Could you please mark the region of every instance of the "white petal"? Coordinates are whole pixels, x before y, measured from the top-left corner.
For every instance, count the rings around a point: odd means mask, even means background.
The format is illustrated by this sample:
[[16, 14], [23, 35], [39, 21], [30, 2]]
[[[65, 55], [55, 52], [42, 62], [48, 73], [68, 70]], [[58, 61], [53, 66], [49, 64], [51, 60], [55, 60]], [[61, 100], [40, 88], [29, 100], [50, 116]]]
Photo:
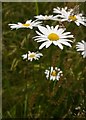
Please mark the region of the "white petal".
[[27, 20], [26, 23], [27, 24], [31, 23], [32, 20]]
[[42, 34], [37, 31], [36, 32], [37, 34], [41, 36], [44, 35]]
[[52, 65], [50, 70], [51, 72], [52, 74], [53, 69]]
[[63, 49], [62, 43], [61, 45], [58, 41], [58, 44], [57, 44], [60, 49]]
[[46, 47], [47, 42], [44, 42], [44, 44], [43, 42], [39, 48], [40, 49], [42, 49], [45, 45]]
[[61, 39], [66, 38], [74, 38], [73, 35], [70, 35], [64, 36], [63, 35], [59, 38], [63, 38]]
[[67, 46], [71, 47], [71, 44], [67, 42], [60, 42], [63, 44]]
[[23, 59], [26, 59], [27, 58], [27, 54], [23, 54], [25, 55], [22, 55]]
[[46, 48], [47, 48], [53, 43], [51, 41], [46, 43]]
[[40, 39], [34, 39], [38, 41], [36, 42], [41, 42], [48, 41], [48, 39], [44, 39], [40, 38], [42, 39], [38, 38]]
[[80, 26], [80, 23], [77, 21], [74, 22], [78, 25], [76, 26]]
[[42, 33], [46, 35], [48, 34], [48, 32], [47, 28], [46, 28], [42, 26], [38, 26], [38, 28], [41, 32]]

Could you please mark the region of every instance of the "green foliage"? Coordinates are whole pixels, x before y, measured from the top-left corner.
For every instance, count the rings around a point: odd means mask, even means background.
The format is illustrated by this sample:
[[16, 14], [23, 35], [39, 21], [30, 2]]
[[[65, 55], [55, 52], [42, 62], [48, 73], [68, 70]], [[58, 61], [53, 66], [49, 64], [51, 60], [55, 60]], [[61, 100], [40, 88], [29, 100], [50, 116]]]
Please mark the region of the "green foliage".
[[[14, 3], [2, 3], [2, 8], [3, 32], [2, 30], [3, 38], [3, 52], [2, 57], [3, 55], [3, 59], [2, 63], [3, 63], [2, 69], [3, 73], [2, 72], [3, 79], [2, 83], [3, 83], [3, 118], [40, 118], [40, 119], [44, 118], [48, 119], [49, 118], [85, 118], [86, 110], [85, 106], [86, 92], [86, 61], [76, 52], [75, 47], [76, 42], [81, 41], [79, 40], [85, 39], [85, 27], [81, 26], [82, 27], [78, 27], [74, 24], [71, 24], [67, 25], [67, 23], [65, 23], [67, 27], [67, 31], [71, 31], [72, 35], [73, 33], [76, 39], [77, 38], [72, 48], [64, 47], [64, 50], [62, 51], [57, 47], [52, 45], [47, 49], [45, 48], [40, 51], [43, 53], [43, 57], [41, 57], [39, 61], [34, 61], [30, 62], [30, 61], [23, 60], [21, 56], [29, 51], [38, 51], [39, 44], [31, 38], [36, 35], [35, 30], [27, 29], [10, 30], [9, 26], [7, 25], [10, 23], [25, 22], [29, 19], [33, 19], [35, 15], [40, 14], [52, 14], [53, 7], [54, 8], [58, 6], [61, 7], [67, 6], [69, 7], [73, 7], [77, 4], [80, 4], [81, 8], [79, 8], [85, 12], [86, 12], [84, 3], [62, 3], [46, 3], [34, 3], [36, 2], [30, 3], [16, 3], [12, 2]], [[60, 81], [56, 82], [56, 83], [52, 81], [46, 80], [46, 78], [44, 72], [47, 68], [52, 65], [54, 65], [60, 67], [63, 71], [63, 76]], [[60, 23], [54, 21], [53, 22], [49, 21], [50, 22], [46, 21], [45, 23], [51, 25], [55, 25]]]

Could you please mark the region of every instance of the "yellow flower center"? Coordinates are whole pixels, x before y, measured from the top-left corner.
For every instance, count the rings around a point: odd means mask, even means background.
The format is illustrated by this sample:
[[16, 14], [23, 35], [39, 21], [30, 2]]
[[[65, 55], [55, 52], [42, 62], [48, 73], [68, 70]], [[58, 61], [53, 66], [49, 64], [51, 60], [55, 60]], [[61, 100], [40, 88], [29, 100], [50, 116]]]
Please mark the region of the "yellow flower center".
[[69, 20], [76, 21], [77, 19], [75, 15], [71, 15], [70, 17], [69, 15]]
[[57, 74], [57, 73], [54, 69], [51, 74], [52, 76], [56, 76]]
[[30, 58], [34, 58], [35, 56], [34, 52], [33, 54], [30, 55]]
[[26, 27], [30, 26], [30, 24], [23, 24], [24, 27]]
[[53, 33], [52, 33], [48, 35], [48, 39], [51, 41], [55, 41], [59, 40], [59, 36], [57, 34]]

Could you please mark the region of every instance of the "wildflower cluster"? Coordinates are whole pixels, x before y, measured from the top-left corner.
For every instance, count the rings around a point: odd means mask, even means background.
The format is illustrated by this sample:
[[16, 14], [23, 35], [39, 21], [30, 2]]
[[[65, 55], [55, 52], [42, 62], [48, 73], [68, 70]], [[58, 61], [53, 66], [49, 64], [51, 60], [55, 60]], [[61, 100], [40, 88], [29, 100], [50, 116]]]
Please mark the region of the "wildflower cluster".
[[[43, 21], [49, 20], [61, 22], [63, 24], [65, 21], [71, 24], [72, 21], [73, 23], [79, 27], [81, 25], [86, 26], [86, 18], [82, 15], [84, 14], [77, 12], [79, 13], [74, 13], [74, 11], [76, 7], [73, 9], [68, 9], [67, 7], [63, 8], [60, 8], [58, 7], [53, 9], [53, 13], [56, 15], [38, 15], [33, 17], [37, 20], [28, 20], [24, 23], [17, 22], [19, 23], [15, 24], [7, 24], [10, 26], [11, 30], [16, 29], [25, 28], [30, 29], [34, 29], [34, 27], [37, 27], [38, 30], [35, 31], [37, 35], [35, 36], [33, 36], [34, 41], [36, 41], [41, 44], [39, 48], [39, 50], [43, 49], [45, 46], [45, 48], [49, 48], [51, 45], [52, 44], [56, 46], [62, 50], [64, 45], [70, 47], [72, 47], [71, 43], [73, 43], [74, 35], [72, 35], [70, 31], [66, 31], [66, 27], [63, 27], [58, 24], [59, 25], [54, 26], [50, 25], [52, 26], [47, 25], [45, 26], [43, 25]], [[46, 78], [54, 81], [55, 80], [59, 81], [60, 77], [63, 76], [63, 72], [57, 67], [53, 67], [52, 64], [50, 68], [45, 70]], [[28, 50], [28, 52], [26, 54], [22, 55], [23, 59], [26, 59], [30, 61], [36, 60], [40, 60], [38, 59], [43, 56], [43, 54], [37, 51], [32, 52]], [[83, 58], [85, 58], [86, 56], [86, 42], [83, 40], [82, 39], [80, 43], [79, 41], [76, 45], [76, 50], [82, 52]]]

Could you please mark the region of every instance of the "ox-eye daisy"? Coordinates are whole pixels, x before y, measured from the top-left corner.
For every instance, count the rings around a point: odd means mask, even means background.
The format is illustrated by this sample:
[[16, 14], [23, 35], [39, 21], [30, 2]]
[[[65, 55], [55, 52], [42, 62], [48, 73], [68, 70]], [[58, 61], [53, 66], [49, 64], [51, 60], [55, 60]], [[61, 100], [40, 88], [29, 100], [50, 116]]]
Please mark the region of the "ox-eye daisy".
[[58, 8], [54, 8], [53, 11], [53, 12], [59, 14], [55, 16], [57, 16], [57, 19], [59, 17], [61, 21], [66, 21], [71, 22], [71, 21], [75, 22], [77, 26], [80, 26], [81, 23], [82, 25], [86, 26], [86, 17], [84, 17], [82, 13], [73, 14], [75, 13], [73, 13], [73, 9], [68, 9], [67, 7], [63, 8], [62, 8], [56, 7]]
[[48, 70], [45, 70], [46, 78], [54, 81], [55, 80], [59, 81], [60, 77], [63, 76], [63, 73], [60, 69], [60, 68], [55, 67], [55, 68], [51, 66], [51, 68], [50, 66]]
[[56, 20], [54, 16], [52, 15], [47, 16], [49, 15], [38, 15], [34, 17], [38, 19], [36, 20]]
[[27, 53], [23, 55], [22, 54], [23, 59], [26, 59], [32, 61], [33, 59], [38, 60], [39, 60], [40, 57], [44, 55], [43, 54], [38, 52], [32, 52], [28, 51], [28, 53]]
[[11, 29], [15, 29], [24, 28], [28, 28], [33, 29], [33, 27], [39, 27], [37, 26], [41, 24], [41, 22], [34, 20], [36, 21], [28, 20], [24, 23], [24, 24], [19, 22], [16, 24], [7, 24], [9, 25]]
[[55, 26], [55, 29], [52, 25], [51, 27], [47, 25], [45, 26], [47, 27], [39, 26], [38, 25], [38, 30], [39, 28], [40, 32], [36, 31], [36, 33], [39, 35], [32, 38], [36, 38], [34, 39], [38, 42], [43, 42], [39, 48], [40, 49], [42, 49], [45, 45], [47, 49], [52, 43], [57, 46], [61, 49], [63, 49], [63, 45], [62, 44], [66, 45], [67, 46], [71, 47], [71, 44], [67, 42], [73, 42], [67, 38], [73, 38], [73, 35], [70, 35], [70, 32], [63, 32], [67, 29], [63, 28], [59, 28], [59, 25]]
[[77, 43], [76, 47], [77, 51], [81, 51], [83, 53], [81, 53], [83, 56], [84, 59], [86, 56], [86, 43], [83, 39], [82, 41]]

